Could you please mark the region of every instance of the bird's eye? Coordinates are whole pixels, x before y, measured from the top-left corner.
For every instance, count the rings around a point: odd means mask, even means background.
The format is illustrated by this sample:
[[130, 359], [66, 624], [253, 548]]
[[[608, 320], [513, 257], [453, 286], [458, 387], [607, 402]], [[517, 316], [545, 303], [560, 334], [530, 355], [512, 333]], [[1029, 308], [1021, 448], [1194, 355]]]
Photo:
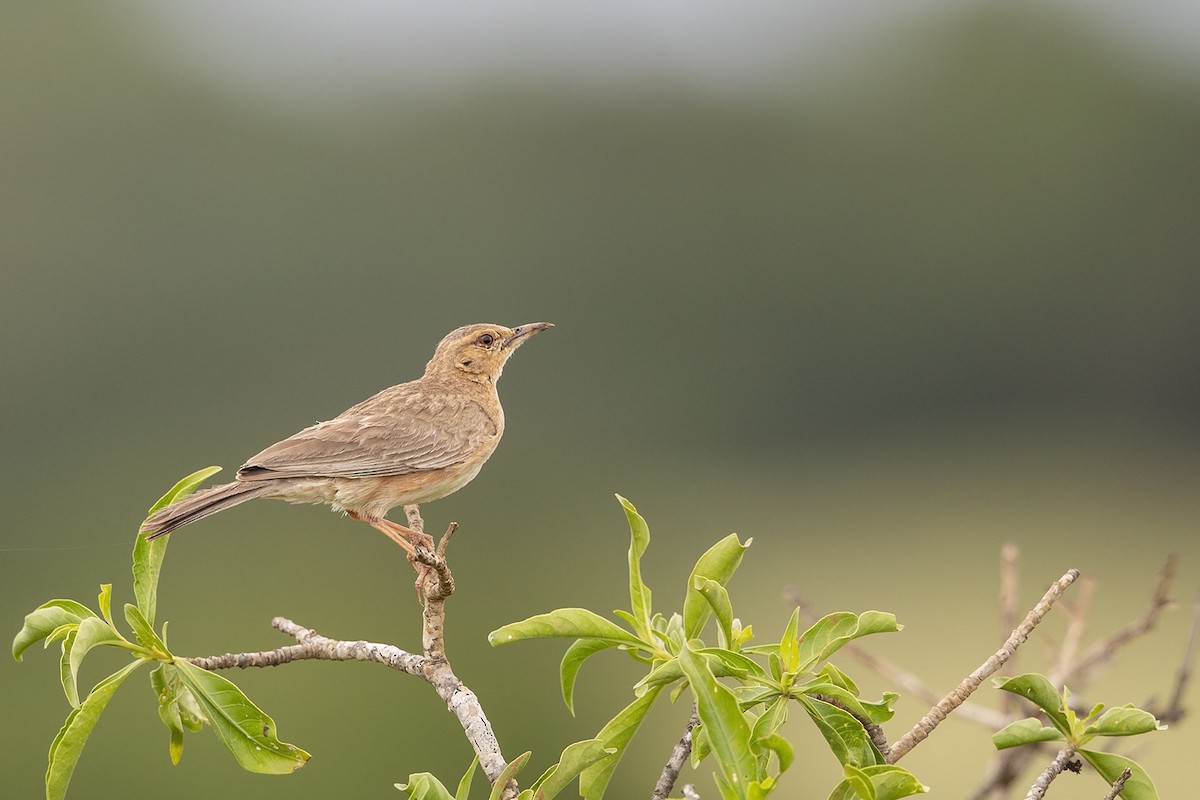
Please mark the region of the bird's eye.
[[485, 347], [490, 346], [494, 341], [494, 336], [490, 333], [484, 333], [477, 338], [477, 343]]

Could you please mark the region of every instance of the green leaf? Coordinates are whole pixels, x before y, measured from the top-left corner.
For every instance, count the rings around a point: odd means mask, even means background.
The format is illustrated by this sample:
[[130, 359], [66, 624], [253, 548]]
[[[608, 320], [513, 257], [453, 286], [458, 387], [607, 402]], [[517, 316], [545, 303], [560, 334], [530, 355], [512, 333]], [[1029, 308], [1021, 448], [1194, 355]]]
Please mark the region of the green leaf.
[[996, 677], [992, 682], [996, 688], [1016, 694], [1028, 700], [1043, 710], [1053, 725], [1065, 735], [1071, 735], [1071, 727], [1067, 716], [1064, 712], [1063, 698], [1047, 678], [1039, 673], [1029, 673], [1010, 678]]
[[151, 672], [151, 686], [158, 700], [158, 709], [160, 718], [170, 733], [169, 755], [173, 764], [178, 764], [181, 758], [183, 749], [184, 729], [199, 731], [207, 720], [195, 697], [181, 680], [178, 668], [171, 664], [164, 663]]
[[854, 681], [845, 673], [831, 663], [826, 663], [818, 675], [824, 678], [826, 682], [842, 687], [857, 697], [860, 691]]
[[[902, 628], [896, 622], [894, 615], [884, 612], [868, 611], [858, 615], [848, 612], [836, 612], [821, 619], [799, 638], [799, 664], [797, 670], [787, 670], [799, 673], [808, 672], [847, 643], [857, 638], [872, 634], [898, 631]], [[781, 641], [781, 657], [783, 644]]]
[[[920, 783], [916, 777], [903, 768], [889, 765], [876, 765], [859, 768], [847, 767], [847, 776], [853, 768], [854, 774], [869, 779], [875, 800], [895, 800], [926, 792], [928, 788]], [[829, 796], [829, 800], [855, 800], [864, 796], [853, 788], [848, 780], [843, 780]]]
[[574, 716], [573, 699], [574, 688], [579, 670], [586, 659], [597, 652], [617, 646], [614, 642], [600, 639], [579, 639], [570, 646], [564, 655], [560, 667], [560, 681], [563, 699], [570, 713]]
[[864, 800], [876, 800], [876, 793], [873, 783], [870, 778], [866, 773], [854, 766], [849, 764], [843, 764], [845, 780], [853, 790], [856, 795]]
[[680, 652], [679, 660], [685, 674], [693, 688], [699, 717], [707, 730], [712, 749], [717, 758], [722, 777], [739, 798], [747, 797], [749, 783], [757, 779], [757, 762], [750, 743], [751, 729], [733, 692], [715, 679], [706, 659], [693, 648], [693, 641]]
[[765, 682], [772, 682], [767, 672], [756, 662], [742, 654], [731, 650], [720, 648], [702, 648], [697, 651], [709, 658], [709, 666], [717, 677], [728, 676], [734, 676], [744, 679]]
[[[156, 614], [156, 593], [162, 563], [170, 536], [166, 535], [148, 541], [146, 533], [139, 531], [136, 537], [133, 553], [134, 592], [137, 605], [150, 626], [154, 625]], [[191, 494], [207, 479], [221, 470], [219, 466], [211, 466], [188, 475], [178, 482], [150, 508], [149, 515]]]
[[1081, 749], [1077, 752], [1098, 772], [1104, 781], [1110, 785], [1118, 779], [1126, 767], [1132, 771], [1130, 777], [1126, 782], [1120, 796], [1124, 800], [1159, 800], [1154, 782], [1141, 766], [1132, 760], [1116, 754]]
[[616, 496], [627, 517], [631, 534], [631, 542], [628, 557], [631, 607], [630, 608], [635, 621], [635, 631], [646, 641], [653, 641], [650, 622], [652, 610], [651, 592], [642, 579], [640, 571], [640, 561], [649, 544], [650, 536], [647, 523], [628, 500], [618, 494]]
[[1152, 714], [1146, 711], [1128, 705], [1122, 707], [1110, 708], [1093, 723], [1086, 728], [1085, 735], [1092, 736], [1122, 736], [1135, 735], [1165, 729]]
[[25, 618], [23, 627], [13, 640], [12, 653], [15, 661], [21, 661], [23, 652], [31, 645], [55, 633], [59, 628], [69, 625], [76, 625], [86, 618], [95, 618], [97, 615], [85, 606], [73, 600], [56, 599], [47, 602], [30, 613]]
[[826, 740], [835, 756], [841, 764], [850, 764], [860, 768], [884, 763], [882, 756], [871, 740], [860, 722], [851, 714], [831, 704], [800, 694], [799, 700]]
[[79, 703], [76, 680], [71, 668], [71, 653], [77, 633], [78, 626], [74, 625], [62, 641], [60, 663], [60, 680], [68, 701], [72, 707], [77, 707]]
[[780, 773], [784, 772], [790, 767], [794, 760], [794, 749], [788, 740], [779, 734], [774, 734], [761, 740], [759, 743], [762, 747], [774, 753], [779, 763]]
[[219, 738], [242, 767], [248, 771], [267, 774], [287, 774], [303, 766], [311, 756], [307, 752], [277, 740], [274, 721], [254, 705], [236, 685], [221, 676], [198, 667], [185, 660], [177, 659], [174, 663], [181, 681], [190, 690]]
[[603, 795], [615, 770], [626, 752], [632, 739], [642, 724], [658, 695], [660, 688], [654, 687], [636, 699], [611, 719], [600, 731], [595, 738], [602, 743], [604, 748], [613, 750], [611, 756], [586, 767], [580, 774], [580, 796], [588, 800], [599, 800]]
[[[69, 701], [77, 684], [78, 672], [84, 658], [91, 649], [100, 645], [112, 645], [124, 642], [105, 621], [94, 616], [81, 622], [72, 643], [68, 661], [71, 686], [69, 690], [64, 683]], [[73, 705], [78, 703], [77, 698]]]
[[117, 631], [111, 611], [111, 602], [112, 584], [101, 584], [98, 596], [98, 605], [102, 617], [115, 632]]
[[800, 608], [796, 608], [791, 615], [787, 624], [779, 645], [779, 656], [782, 668], [785, 673], [797, 674], [800, 664], [800, 642], [798, 629]]
[[1027, 718], [1009, 724], [993, 735], [993, 743], [998, 750], [1039, 742], [1064, 740], [1065, 736], [1062, 732], [1052, 727], [1044, 727], [1037, 718]]
[[627, 631], [606, 619], [586, 609], [578, 608], [565, 608], [534, 616], [522, 621], [505, 625], [489, 634], [488, 641], [493, 647], [521, 640], [537, 638], [576, 638], [605, 640], [612, 643], [643, 647], [643, 642]]
[[477, 767], [479, 763], [479, 757], [475, 754], [469, 767], [460, 780], [453, 800], [468, 800], [470, 790]]
[[709, 604], [717, 618], [719, 635], [718, 642], [721, 648], [732, 648], [734, 640], [733, 627], [733, 612], [731, 602], [727, 591], [721, 584], [714, 580], [702, 576], [698, 576], [694, 587]]
[[86, 742], [104, 709], [121, 683], [146, 661], [139, 659], [104, 679], [95, 686], [84, 701], [69, 714], [64, 725], [57, 734], [50, 747], [46, 777], [46, 800], [62, 800], [65, 796], [67, 788]]
[[402, 791], [406, 792], [410, 800], [455, 800], [443, 784], [433, 775], [427, 772], [410, 774], [407, 783], [402, 784], [398, 783], [394, 785]]
[[683, 622], [685, 638], [690, 639], [698, 637], [712, 612], [712, 607], [695, 587], [695, 580], [700, 577], [714, 580], [722, 586], [726, 585], [740, 564], [746, 549], [751, 545], [751, 539], [742, 545], [736, 534], [730, 534], [715, 544], [699, 558], [689, 577], [684, 603]]
[[156, 651], [164, 655], [170, 655], [165, 644], [155, 632], [138, 607], [132, 604], [125, 604], [124, 609], [125, 617], [137, 640], [142, 646]]
[[517, 773], [521, 770], [528, 761], [531, 756], [531, 752], [527, 751], [517, 757], [506, 766], [492, 786], [491, 792], [489, 796], [489, 800], [500, 800], [502, 794], [509, 780], [512, 780]]
[[588, 767], [617, 752], [615, 748], [606, 748], [602, 739], [596, 738], [573, 743], [564, 749], [558, 761], [533, 787], [536, 800], [550, 800], [558, 794]]
[[832, 698], [845, 707], [844, 709], [859, 717], [875, 722], [873, 713], [875, 709], [867, 707], [854, 695], [842, 687], [827, 683], [810, 683], [799, 687], [795, 687], [793, 691], [802, 692], [809, 695], [823, 695], [814, 699]]

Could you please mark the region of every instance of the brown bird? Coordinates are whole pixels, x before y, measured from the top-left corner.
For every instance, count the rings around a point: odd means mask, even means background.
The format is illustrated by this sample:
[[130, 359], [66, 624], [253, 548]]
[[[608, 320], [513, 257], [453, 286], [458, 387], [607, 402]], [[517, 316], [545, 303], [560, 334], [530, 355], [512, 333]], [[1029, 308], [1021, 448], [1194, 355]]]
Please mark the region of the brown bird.
[[318, 423], [260, 452], [238, 470], [235, 481], [202, 490], [149, 516], [140, 529], [153, 538], [243, 502], [262, 497], [297, 503], [327, 504], [375, 527], [414, 556], [416, 543], [429, 547], [433, 538], [384, 517], [395, 506], [423, 503], [445, 497], [471, 482], [494, 451], [504, 431], [504, 416], [495, 386], [509, 357], [530, 337], [553, 326], [540, 321], [510, 329], [496, 324], [474, 324], [455, 329], [440, 341], [421, 378], [385, 389], [328, 421]]

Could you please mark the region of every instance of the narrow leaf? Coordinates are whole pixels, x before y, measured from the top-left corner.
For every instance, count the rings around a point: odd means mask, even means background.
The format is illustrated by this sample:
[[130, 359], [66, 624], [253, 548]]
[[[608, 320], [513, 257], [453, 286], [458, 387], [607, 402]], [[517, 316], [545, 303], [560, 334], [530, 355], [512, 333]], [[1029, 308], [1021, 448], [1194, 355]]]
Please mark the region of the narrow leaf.
[[1044, 727], [1037, 718], [1027, 718], [1009, 724], [992, 736], [994, 745], [999, 750], [1039, 742], [1064, 740], [1064, 734], [1054, 727]]
[[1077, 752], [1091, 765], [1110, 786], [1122, 773], [1126, 767], [1132, 771], [1120, 794], [1121, 800], [1159, 800], [1154, 782], [1141, 766], [1128, 758], [1110, 753], [1081, 749]]
[[129, 674], [146, 662], [139, 659], [101, 681], [92, 690], [82, 704], [72, 710], [50, 747], [46, 777], [46, 800], [62, 800], [84, 747], [101, 714], [119, 686]]
[[798, 699], [823, 735], [837, 759], [843, 764], [851, 764], [860, 768], [883, 763], [883, 758], [859, 721], [851, 714], [831, 704], [802, 695]]
[[185, 660], [179, 659], [174, 662], [180, 678], [198, 702], [219, 738], [242, 767], [248, 771], [269, 774], [287, 774], [303, 766], [311, 756], [297, 747], [277, 740], [274, 721], [254, 705], [236, 685], [221, 676], [198, 667]]
[[798, 627], [800, 610], [797, 606], [791, 615], [787, 624], [779, 645], [779, 656], [782, 669], [786, 673], [797, 673], [800, 665], [800, 640]]
[[853, 765], [845, 764], [843, 767], [845, 780], [850, 786], [856, 795], [863, 800], [876, 800], [876, 793], [873, 783], [867, 774]]
[[468, 800], [470, 790], [479, 762], [479, 758], [476, 754], [467, 770], [461, 778], [454, 796], [454, 800]]
[[696, 583], [694, 587], [709, 604], [717, 618], [719, 635], [718, 643], [721, 648], [732, 648], [734, 639], [733, 627], [733, 611], [729, 596], [724, 586], [712, 579], [699, 576], [694, 579]]
[[[150, 626], [155, 624], [157, 586], [165, 552], [170, 536], [166, 535], [148, 541], [146, 533], [139, 531], [136, 537], [133, 553], [134, 592], [137, 605]], [[149, 509], [150, 515], [192, 493], [207, 479], [221, 470], [219, 466], [211, 466], [188, 475], [178, 482]]]
[[572, 644], [565, 653], [560, 666], [560, 681], [563, 699], [570, 713], [574, 716], [573, 699], [574, 689], [579, 670], [586, 659], [595, 653], [617, 646], [613, 642], [600, 639], [579, 639]]
[[600, 731], [595, 738], [602, 743], [604, 748], [613, 751], [611, 755], [585, 768], [580, 774], [580, 796], [588, 800], [599, 800], [603, 795], [616, 769], [634, 736], [641, 726], [660, 691], [659, 687], [654, 687], [636, 699], [610, 720]]
[[640, 560], [648, 547], [650, 539], [649, 529], [645, 520], [628, 500], [618, 494], [616, 496], [627, 517], [631, 535], [631, 542], [628, 556], [629, 566], [630, 599], [631, 603], [630, 609], [635, 621], [635, 630], [645, 641], [653, 641], [650, 623], [652, 608], [651, 592], [642, 579], [640, 569]]
[[63, 640], [60, 662], [60, 680], [68, 701], [72, 707], [76, 707], [80, 704], [75, 675], [71, 668], [71, 653], [77, 633], [78, 626], [74, 625]]
[[142, 646], [159, 652], [165, 655], [169, 655], [166, 645], [155, 632], [138, 607], [132, 604], [125, 604], [124, 609], [125, 617], [137, 640]]
[[513, 779], [525, 765], [531, 756], [531, 752], [526, 751], [508, 764], [492, 786], [491, 792], [489, 796], [489, 800], [500, 800], [508, 781]]
[[644, 644], [636, 637], [614, 623], [586, 609], [578, 608], [565, 608], [534, 616], [522, 621], [506, 625], [490, 633], [488, 637], [489, 644], [496, 646], [526, 639], [541, 638], [578, 638], [606, 640], [615, 644], [625, 644], [640, 648]]
[[76, 625], [86, 618], [93, 618], [98, 616], [84, 605], [72, 600], [56, 599], [47, 602], [26, 616], [23, 627], [13, 640], [12, 653], [15, 660], [21, 661], [23, 652], [31, 645], [49, 636], [64, 625]]
[[694, 567], [688, 581], [684, 604], [683, 619], [685, 638], [690, 639], [698, 637], [712, 612], [712, 607], [694, 586], [697, 578], [701, 577], [713, 580], [722, 585], [726, 585], [740, 564], [746, 549], [751, 545], [750, 539], [743, 545], [735, 534], [731, 534], [718, 542], [702, 555]]
[[111, 645], [123, 641], [104, 620], [94, 617], [83, 620], [80, 624], [71, 647], [69, 657], [69, 671], [72, 684], [77, 684], [79, 669], [85, 656], [93, 647], [101, 645]]
[[1071, 735], [1071, 728], [1069, 720], [1063, 709], [1063, 698], [1047, 678], [1039, 673], [1029, 673], [1011, 678], [996, 677], [992, 683], [998, 689], [1016, 694], [1028, 700], [1043, 710], [1054, 726], [1065, 735]]
[[731, 690], [717, 681], [708, 666], [707, 659], [695, 651], [690, 643], [680, 652], [679, 661], [692, 687], [696, 699], [699, 718], [704, 725], [723, 777], [739, 798], [747, 797], [749, 783], [757, 778], [757, 762], [750, 743], [751, 728], [740, 708], [737, 698]]
[[606, 748], [602, 739], [596, 738], [573, 743], [564, 749], [557, 764], [552, 767], [534, 787], [534, 797], [538, 800], [551, 800], [565, 788], [587, 768], [599, 761], [617, 752], [615, 748]]

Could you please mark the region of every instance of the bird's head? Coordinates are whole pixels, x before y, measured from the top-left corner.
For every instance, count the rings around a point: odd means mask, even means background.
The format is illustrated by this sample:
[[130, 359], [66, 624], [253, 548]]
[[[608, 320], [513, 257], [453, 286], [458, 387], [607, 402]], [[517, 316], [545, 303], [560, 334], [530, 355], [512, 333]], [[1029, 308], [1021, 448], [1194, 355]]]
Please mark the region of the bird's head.
[[455, 375], [464, 376], [477, 382], [494, 384], [499, 378], [508, 359], [517, 348], [532, 336], [554, 326], [550, 323], [536, 322], [509, 328], [497, 324], [481, 323], [464, 326], [447, 334], [438, 345], [432, 358], [427, 365], [425, 374]]

